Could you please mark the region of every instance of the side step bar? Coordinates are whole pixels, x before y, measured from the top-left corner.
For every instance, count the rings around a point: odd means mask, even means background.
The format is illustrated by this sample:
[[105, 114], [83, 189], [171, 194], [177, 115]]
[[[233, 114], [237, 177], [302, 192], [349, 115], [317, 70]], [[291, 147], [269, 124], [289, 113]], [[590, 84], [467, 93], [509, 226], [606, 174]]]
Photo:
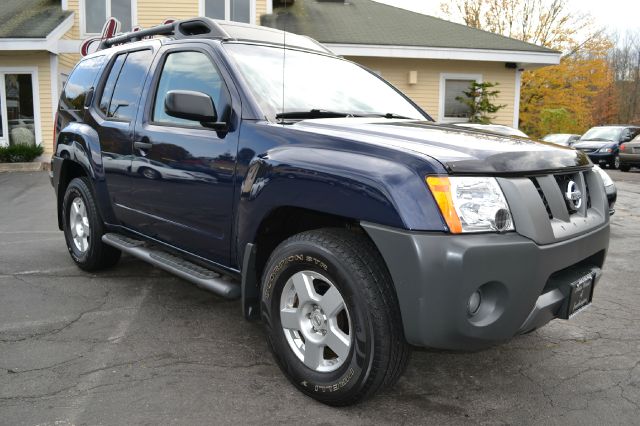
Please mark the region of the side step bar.
[[102, 236], [102, 240], [105, 244], [109, 245], [195, 284], [200, 287], [228, 299], [235, 299], [241, 296], [241, 289], [239, 285], [233, 282], [214, 271], [207, 269], [172, 254], [149, 246], [143, 241], [133, 239], [123, 235], [115, 233], [107, 233]]

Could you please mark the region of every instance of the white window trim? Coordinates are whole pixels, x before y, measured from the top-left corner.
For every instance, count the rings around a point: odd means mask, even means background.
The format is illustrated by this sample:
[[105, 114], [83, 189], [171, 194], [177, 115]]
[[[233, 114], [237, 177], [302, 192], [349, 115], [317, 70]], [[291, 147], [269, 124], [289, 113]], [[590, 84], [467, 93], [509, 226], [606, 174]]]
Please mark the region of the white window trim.
[[445, 100], [445, 84], [446, 80], [450, 79], [455, 80], [474, 80], [478, 83], [482, 83], [482, 74], [451, 73], [440, 73], [439, 96], [438, 119], [439, 122], [450, 123], [461, 122], [460, 118], [444, 118]]
[[[257, 14], [256, 7], [256, 0], [250, 0], [250, 24], [256, 25]], [[231, 19], [231, 0], [225, 0], [225, 18], [223, 19], [230, 21]], [[204, 18], [205, 14], [205, 0], [198, 0], [198, 15]]]
[[0, 67], [0, 90], [1, 102], [0, 113], [2, 114], [3, 132], [3, 136], [0, 140], [0, 146], [8, 145], [9, 138], [8, 131], [8, 122], [6, 106], [5, 84], [4, 75], [7, 74], [30, 74], [32, 79], [33, 102], [34, 112], [34, 125], [36, 145], [42, 145], [41, 123], [40, 110], [40, 98], [38, 72], [38, 67]]
[[[80, 28], [81, 38], [85, 38], [89, 36], [93, 36], [100, 35], [100, 33], [90, 33], [86, 31], [86, 23], [85, 14], [86, 6], [85, 4], [86, 0], [79, 0], [79, 22]], [[132, 27], [134, 27], [138, 24], [137, 19], [137, 0], [131, 0], [131, 17]], [[106, 2], [106, 12], [105, 23], [107, 18], [111, 16], [111, 0], [102, 0]], [[158, 25], [162, 23], [159, 21]]]
[[515, 73], [514, 108], [513, 128], [518, 129], [519, 127], [519, 110], [520, 106], [521, 86], [521, 79], [522, 69], [517, 69]]

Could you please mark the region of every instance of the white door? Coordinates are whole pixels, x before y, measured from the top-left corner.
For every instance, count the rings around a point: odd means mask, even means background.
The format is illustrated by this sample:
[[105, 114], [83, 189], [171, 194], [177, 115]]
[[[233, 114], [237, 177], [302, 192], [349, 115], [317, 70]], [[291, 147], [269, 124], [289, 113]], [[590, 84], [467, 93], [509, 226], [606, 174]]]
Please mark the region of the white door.
[[39, 125], [38, 113], [39, 105], [36, 101], [37, 97], [34, 73], [0, 69], [0, 145], [4, 146], [13, 145], [34, 145], [38, 143]]
[[8, 146], [8, 130], [6, 109], [5, 104], [6, 106], [5, 86], [4, 81], [4, 74], [0, 73], [0, 146]]

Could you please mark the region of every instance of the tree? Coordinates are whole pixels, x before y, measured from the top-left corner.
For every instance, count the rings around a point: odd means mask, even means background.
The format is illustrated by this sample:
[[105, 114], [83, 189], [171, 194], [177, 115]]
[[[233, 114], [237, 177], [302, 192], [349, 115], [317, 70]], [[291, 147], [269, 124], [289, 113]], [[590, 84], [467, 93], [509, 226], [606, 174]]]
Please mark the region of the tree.
[[504, 105], [496, 105], [491, 102], [499, 95], [499, 90], [491, 90], [499, 84], [487, 82], [480, 83], [472, 81], [467, 91], [463, 91], [464, 96], [457, 96], [456, 100], [468, 106], [470, 110], [469, 122], [473, 123], [490, 124], [493, 118], [487, 114], [493, 114], [506, 106]]
[[448, 18], [461, 21], [469, 26], [555, 49], [562, 50], [575, 44], [579, 35], [592, 24], [589, 15], [580, 14], [569, 8], [567, 0], [454, 0], [450, 2], [443, 2], [440, 6], [442, 12]]
[[613, 120], [618, 103], [614, 96], [622, 91], [615, 87], [612, 69], [607, 58], [612, 45], [603, 32], [593, 30], [591, 19], [588, 15], [581, 15], [570, 9], [567, 0], [453, 0], [452, 5], [444, 4], [440, 7], [448, 17], [460, 20], [470, 26], [565, 52], [559, 65], [523, 72], [522, 79], [520, 109], [520, 129], [537, 138], [553, 131], [562, 132], [582, 133], [592, 125]]
[[[537, 138], [553, 132], [568, 133], [582, 133], [594, 125], [607, 122], [597, 111], [606, 108], [602, 105], [606, 100], [606, 94], [613, 84], [613, 73], [607, 59], [607, 55], [612, 43], [602, 36], [593, 39], [571, 54], [563, 57], [559, 65], [546, 67], [524, 73], [522, 80], [520, 110], [520, 127], [526, 133]], [[563, 110], [567, 112], [560, 113], [556, 110]]]
[[613, 71], [615, 81], [615, 86], [612, 90], [617, 94], [617, 104], [618, 108], [617, 121], [623, 123], [640, 123], [640, 31], [626, 33], [624, 38], [615, 37], [616, 45], [611, 51], [609, 60]]

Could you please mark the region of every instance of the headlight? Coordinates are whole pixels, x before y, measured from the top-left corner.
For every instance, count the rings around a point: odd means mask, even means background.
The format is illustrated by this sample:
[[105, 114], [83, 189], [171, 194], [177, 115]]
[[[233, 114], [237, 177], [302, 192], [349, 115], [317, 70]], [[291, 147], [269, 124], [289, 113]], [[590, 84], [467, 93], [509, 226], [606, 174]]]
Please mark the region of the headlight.
[[597, 165], [594, 165], [593, 168], [600, 176], [603, 182], [605, 187], [606, 187], [610, 186], [614, 184], [613, 180], [610, 177], [602, 168]]
[[610, 153], [612, 152], [612, 148], [601, 148], [597, 151], [599, 152], [604, 153]]
[[509, 231], [514, 229], [510, 211], [503, 193], [495, 178], [485, 177], [451, 177], [429, 176], [426, 181], [449, 227], [450, 232], [455, 233], [496, 231], [500, 232]]

